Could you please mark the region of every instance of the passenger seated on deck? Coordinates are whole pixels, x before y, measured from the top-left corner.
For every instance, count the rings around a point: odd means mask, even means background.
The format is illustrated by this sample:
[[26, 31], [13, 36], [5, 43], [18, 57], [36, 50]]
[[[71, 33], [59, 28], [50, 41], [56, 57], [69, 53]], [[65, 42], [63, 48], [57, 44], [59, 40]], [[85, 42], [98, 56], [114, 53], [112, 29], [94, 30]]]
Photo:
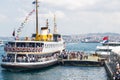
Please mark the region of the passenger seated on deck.
[[33, 55], [32, 60], [32, 62], [35, 62], [35, 57]]
[[10, 62], [11, 57], [9, 56], [7, 56], [7, 61]]
[[81, 53], [80, 55], [80, 60], [82, 60], [83, 59], [83, 55]]
[[26, 62], [26, 56], [23, 56], [22, 58], [23, 62]]
[[84, 59], [88, 59], [88, 55], [86, 54], [84, 54]]
[[17, 62], [22, 62], [22, 57], [20, 56], [17, 57]]
[[42, 62], [42, 61], [41, 57], [38, 57], [38, 62]]
[[117, 61], [116, 63], [116, 69], [118, 70], [120, 67], [119, 63]]

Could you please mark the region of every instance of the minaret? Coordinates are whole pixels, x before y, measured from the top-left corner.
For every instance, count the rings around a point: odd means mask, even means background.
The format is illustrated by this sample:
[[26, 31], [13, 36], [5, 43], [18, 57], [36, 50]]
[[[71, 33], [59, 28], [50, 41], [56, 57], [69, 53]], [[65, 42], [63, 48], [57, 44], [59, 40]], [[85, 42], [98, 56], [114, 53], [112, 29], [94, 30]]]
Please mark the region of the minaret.
[[54, 34], [57, 34], [57, 28], [56, 21], [56, 17], [54, 13]]

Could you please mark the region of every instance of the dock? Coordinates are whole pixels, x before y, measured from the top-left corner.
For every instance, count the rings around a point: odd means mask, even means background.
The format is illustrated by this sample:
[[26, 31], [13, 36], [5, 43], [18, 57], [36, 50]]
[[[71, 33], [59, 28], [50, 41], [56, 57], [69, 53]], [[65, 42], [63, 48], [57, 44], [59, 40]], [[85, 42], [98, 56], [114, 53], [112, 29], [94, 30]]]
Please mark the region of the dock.
[[[105, 57], [95, 54], [96, 53], [92, 54], [87, 54], [83, 52], [72, 52], [68, 53], [62, 53], [61, 56], [60, 56], [58, 61], [60, 65], [67, 66], [85, 66], [83, 67], [89, 66], [98, 67], [102, 67], [100, 66], [104, 67], [107, 73], [109, 80], [120, 80], [120, 75], [119, 77], [116, 73], [116, 72], [120, 72], [120, 58], [119, 60], [120, 56], [119, 55], [113, 54], [112, 54], [108, 56], [103, 56]], [[117, 64], [118, 65], [119, 65], [117, 70], [116, 68]], [[118, 78], [119, 78], [119, 79], [115, 79]]]
[[83, 58], [83, 59], [78, 58], [80, 57], [75, 58], [77, 57], [73, 58], [68, 58], [64, 59], [63, 57], [63, 59], [59, 59], [59, 63], [62, 65], [68, 66], [66, 65], [73, 66], [103, 66], [104, 65], [104, 61], [105, 59], [98, 57], [100, 56], [89, 55], [88, 56]]

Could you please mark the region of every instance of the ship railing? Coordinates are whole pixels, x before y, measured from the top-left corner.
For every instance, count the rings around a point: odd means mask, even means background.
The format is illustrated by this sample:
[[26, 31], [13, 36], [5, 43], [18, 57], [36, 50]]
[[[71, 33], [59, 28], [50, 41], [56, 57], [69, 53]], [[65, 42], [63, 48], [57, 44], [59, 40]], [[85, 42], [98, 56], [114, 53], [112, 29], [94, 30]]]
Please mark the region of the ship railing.
[[6, 47], [3, 49], [7, 52], [42, 52], [43, 48], [44, 47]]
[[41, 57], [33, 57], [35, 56], [31, 57], [24, 56], [18, 57], [16, 57], [16, 61], [15, 58], [11, 57], [5, 56], [2, 55], [2, 62], [13, 62], [17, 61], [15, 62], [21, 63], [25, 63], [38, 62], [43, 62], [53, 60], [58, 58], [58, 56], [54, 56], [53, 54], [53, 56]]
[[2, 62], [14, 62], [15, 61], [14, 57], [8, 56], [6, 56], [2, 55]]
[[58, 57], [64, 59], [69, 59], [67, 60], [72, 59], [80, 59], [78, 60], [88, 59], [88, 56], [91, 56], [89, 54], [82, 51], [83, 52], [76, 51], [78, 52], [73, 51], [71, 52], [67, 51], [69, 52], [64, 51], [60, 53], [62, 54]]

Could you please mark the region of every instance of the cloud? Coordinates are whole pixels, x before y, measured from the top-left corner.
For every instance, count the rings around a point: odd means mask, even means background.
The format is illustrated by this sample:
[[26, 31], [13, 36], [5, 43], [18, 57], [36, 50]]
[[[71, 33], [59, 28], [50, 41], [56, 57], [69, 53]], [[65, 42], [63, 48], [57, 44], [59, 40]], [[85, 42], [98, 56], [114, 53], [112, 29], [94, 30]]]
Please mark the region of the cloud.
[[[63, 23], [58, 25], [60, 25], [63, 27], [59, 30], [62, 31], [62, 29], [66, 35], [67, 34], [72, 34], [76, 33], [74, 34], [86, 33], [101, 32], [118, 32], [119, 34], [119, 28], [120, 24], [119, 20], [120, 22], [120, 12], [109, 13], [101, 12], [89, 12], [87, 11], [85, 12], [86, 11], [82, 12], [74, 13], [74, 15], [72, 15], [72, 13], [66, 16], [70, 17], [69, 18], [69, 21], [61, 22]], [[66, 32], [63, 30], [67, 30], [67, 32]], [[69, 22], [69, 24], [64, 24], [67, 23], [68, 23]]]
[[83, 7], [90, 6], [88, 5], [93, 5], [100, 1], [101, 0], [56, 0], [58, 1], [54, 0], [41, 0], [41, 2], [47, 3], [47, 4], [55, 6], [60, 6], [67, 9], [74, 10], [72, 9], [77, 9]]
[[7, 16], [6, 16], [2, 14], [0, 14], [0, 23], [6, 21], [8, 19]]
[[[98, 32], [116, 32], [120, 33], [119, 31], [120, 21], [120, 0], [38, 0], [40, 1], [39, 6], [40, 4], [39, 11], [39, 25], [41, 26], [45, 26], [47, 17], [49, 19], [49, 23], [50, 27], [52, 25], [53, 27], [53, 15], [56, 14], [58, 30], [60, 33], [65, 34], [83, 33]], [[9, 28], [10, 24], [11, 26], [11, 27], [15, 25], [19, 26], [21, 22], [23, 22], [26, 17], [33, 8], [35, 8], [33, 4], [31, 2], [35, 0], [9, 0], [6, 2], [7, 1], [2, 1], [2, 4], [4, 3], [4, 5], [1, 5], [0, 10], [1, 8], [0, 17], [0, 23], [3, 23], [1, 26], [5, 26]], [[31, 31], [28, 30], [28, 33], [33, 32], [32, 31], [35, 25], [35, 12], [29, 19], [25, 26], [29, 26], [27, 27], [25, 27], [27, 31], [27, 29], [31, 26], [33, 26], [33, 28], [31, 27], [30, 29]], [[5, 21], [7, 20], [10, 22], [4, 24], [3, 22], [4, 21]], [[32, 25], [30, 24], [33, 23]], [[9, 11], [9, 15], [8, 13]], [[5, 8], [7, 9], [4, 9]], [[26, 31], [25, 32], [27, 33]]]
[[65, 12], [59, 11], [54, 11], [56, 12], [49, 11], [46, 13], [40, 14], [41, 17], [46, 18], [53, 18], [55, 13], [55, 15], [56, 15], [58, 19], [62, 19], [66, 17], [64, 13]]

